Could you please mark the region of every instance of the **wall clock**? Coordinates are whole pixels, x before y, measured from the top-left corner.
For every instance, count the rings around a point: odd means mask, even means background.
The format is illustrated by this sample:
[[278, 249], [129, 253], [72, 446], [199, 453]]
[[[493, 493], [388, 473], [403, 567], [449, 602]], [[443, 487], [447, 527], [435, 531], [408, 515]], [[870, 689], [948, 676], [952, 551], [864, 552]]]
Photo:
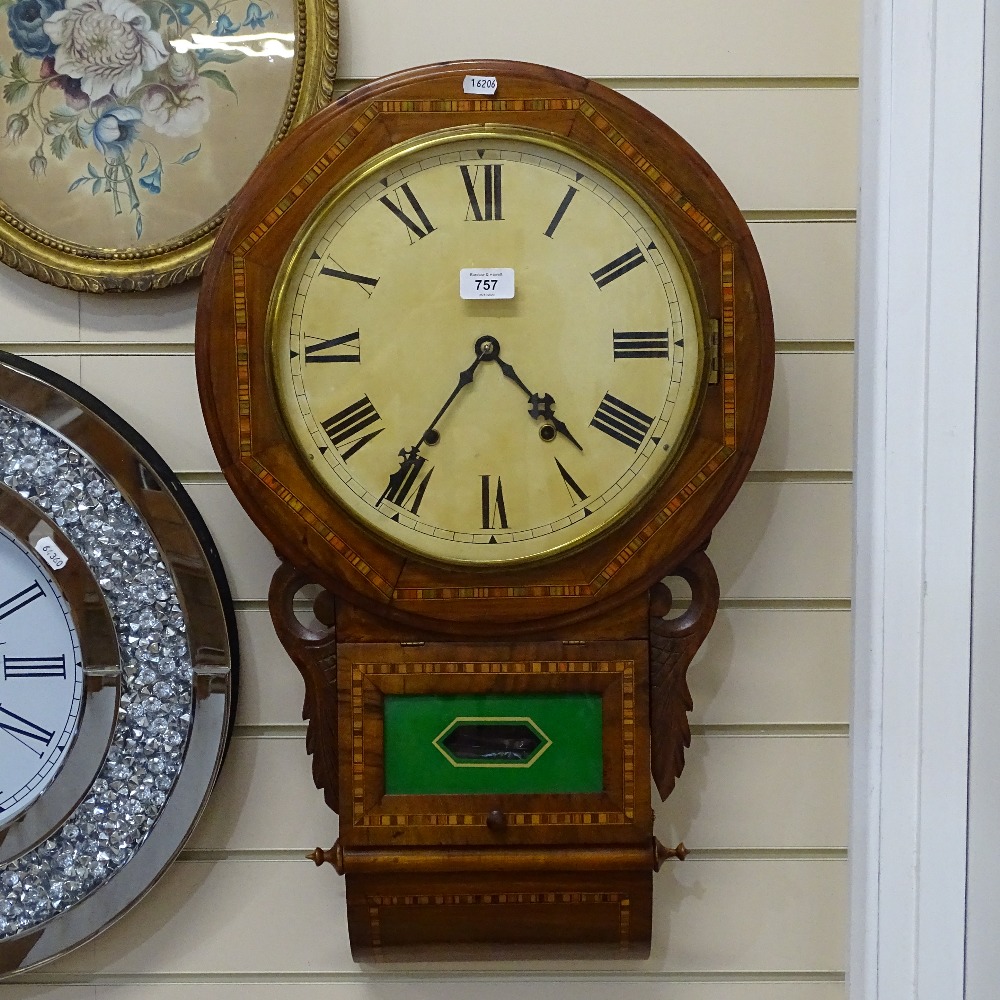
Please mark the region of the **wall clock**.
[[33, 363], [0, 352], [0, 894], [0, 976], [26, 970], [88, 940], [122, 914], [145, 893], [177, 853], [202, 810], [221, 763], [235, 704], [237, 643], [228, 590], [218, 557], [199, 514], [168, 467], [132, 429], [81, 388]]
[[[309, 122], [261, 165], [239, 197], [208, 264], [197, 319], [198, 377], [209, 433], [236, 495], [285, 560], [270, 587], [274, 626], [304, 677], [314, 779], [340, 817], [339, 842], [316, 855], [347, 875], [348, 925], [356, 959], [521, 952], [641, 955], [650, 947], [652, 872], [671, 853], [653, 839], [648, 770], [663, 797], [672, 789], [688, 741], [686, 667], [714, 618], [719, 588], [704, 545], [747, 473], [763, 429], [773, 375], [773, 333], [766, 284], [748, 228], [719, 179], [679, 136], [644, 110], [591, 81], [546, 68], [509, 62], [463, 62], [412, 69], [360, 88]], [[681, 616], [671, 618], [667, 573], [688, 579], [693, 599]], [[320, 584], [313, 626], [301, 625], [292, 609], [306, 583]]]

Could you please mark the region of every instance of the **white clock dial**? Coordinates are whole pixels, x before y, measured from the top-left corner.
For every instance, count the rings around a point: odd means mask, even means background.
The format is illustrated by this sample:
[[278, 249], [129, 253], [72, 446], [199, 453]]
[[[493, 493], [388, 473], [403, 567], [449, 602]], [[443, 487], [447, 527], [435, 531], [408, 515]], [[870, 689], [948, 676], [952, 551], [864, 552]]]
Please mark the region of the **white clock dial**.
[[67, 605], [52, 574], [34, 553], [4, 528], [0, 527], [0, 705], [0, 825], [6, 824], [37, 799], [54, 778], [76, 735], [80, 714], [83, 674], [78, 637]]
[[291, 262], [288, 281], [271, 315], [274, 370], [288, 428], [318, 477], [358, 518], [408, 549], [446, 561], [488, 565], [551, 555], [605, 530], [673, 466], [698, 405], [703, 359], [698, 309], [683, 260], [673, 241], [629, 190], [568, 148], [500, 131], [466, 138], [449, 134], [401, 150], [338, 192], [317, 212]]

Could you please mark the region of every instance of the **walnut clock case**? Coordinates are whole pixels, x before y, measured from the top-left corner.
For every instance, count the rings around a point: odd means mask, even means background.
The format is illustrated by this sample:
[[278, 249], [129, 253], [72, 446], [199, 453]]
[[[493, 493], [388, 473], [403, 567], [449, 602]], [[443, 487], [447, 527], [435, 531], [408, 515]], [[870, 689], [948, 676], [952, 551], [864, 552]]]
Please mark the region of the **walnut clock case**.
[[[719, 587], [704, 546], [746, 476], [763, 431], [773, 373], [773, 331], [765, 279], [747, 225], [720, 181], [692, 148], [650, 113], [594, 82], [536, 65], [488, 61], [448, 63], [405, 71], [360, 88], [307, 123], [264, 160], [234, 204], [209, 260], [196, 318], [198, 379], [209, 432], [233, 491], [283, 559], [269, 592], [274, 626], [304, 678], [314, 779], [341, 820], [338, 843], [313, 857], [345, 874], [351, 947], [356, 960], [525, 954], [646, 955], [650, 946], [653, 872], [672, 851], [653, 840], [649, 770], [662, 797], [671, 791], [689, 742], [686, 668], [714, 619]], [[664, 575], [685, 577], [692, 588], [691, 606], [672, 619]], [[293, 603], [306, 584], [319, 584], [313, 626], [300, 625]]]
[[0, 351], [0, 823], [0, 978], [31, 968], [89, 940], [137, 902], [173, 860], [203, 810], [223, 758], [236, 704], [237, 646], [231, 601], [221, 563], [202, 519], [172, 472], [140, 436], [94, 397], [58, 375], [28, 361]]

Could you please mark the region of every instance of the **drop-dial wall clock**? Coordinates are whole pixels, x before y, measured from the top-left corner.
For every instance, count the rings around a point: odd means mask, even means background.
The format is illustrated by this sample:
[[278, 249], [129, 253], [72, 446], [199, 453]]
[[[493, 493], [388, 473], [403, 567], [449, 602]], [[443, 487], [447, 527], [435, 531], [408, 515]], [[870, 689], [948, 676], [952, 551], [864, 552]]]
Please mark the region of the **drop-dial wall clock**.
[[[688, 739], [686, 667], [715, 616], [719, 587], [703, 547], [749, 469], [763, 428], [771, 388], [773, 337], [765, 280], [748, 229], [723, 185], [692, 149], [663, 123], [619, 95], [580, 77], [525, 64], [480, 61], [419, 68], [364, 86], [309, 122], [262, 164], [240, 196], [210, 260], [198, 312], [197, 368], [209, 433], [236, 494], [285, 561], [271, 585], [272, 619], [304, 676], [314, 777], [342, 821], [339, 841], [326, 857], [345, 873], [351, 944], [358, 959], [416, 957], [496, 946], [544, 954], [575, 948], [635, 956], [650, 948], [652, 872], [669, 853], [653, 840], [648, 772], [665, 797], [680, 771]], [[306, 582], [321, 585], [313, 627], [298, 623], [292, 604]], [[693, 599], [682, 616], [669, 619], [668, 573], [688, 579]]]
[[141, 438], [97, 400], [59, 375], [0, 351], [0, 977], [25, 970], [81, 944], [118, 918], [148, 890], [179, 850], [201, 812], [221, 762], [234, 708], [236, 640], [225, 577], [203, 522], [173, 474]]

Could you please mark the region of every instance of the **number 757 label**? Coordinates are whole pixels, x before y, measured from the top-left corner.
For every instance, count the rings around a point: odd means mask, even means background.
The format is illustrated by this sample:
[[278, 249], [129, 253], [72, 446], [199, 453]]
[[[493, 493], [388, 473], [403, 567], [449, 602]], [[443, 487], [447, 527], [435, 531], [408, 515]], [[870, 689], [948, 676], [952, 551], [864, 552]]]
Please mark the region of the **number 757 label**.
[[514, 268], [475, 269], [463, 267], [460, 271], [460, 298], [465, 299], [510, 299], [514, 297]]

